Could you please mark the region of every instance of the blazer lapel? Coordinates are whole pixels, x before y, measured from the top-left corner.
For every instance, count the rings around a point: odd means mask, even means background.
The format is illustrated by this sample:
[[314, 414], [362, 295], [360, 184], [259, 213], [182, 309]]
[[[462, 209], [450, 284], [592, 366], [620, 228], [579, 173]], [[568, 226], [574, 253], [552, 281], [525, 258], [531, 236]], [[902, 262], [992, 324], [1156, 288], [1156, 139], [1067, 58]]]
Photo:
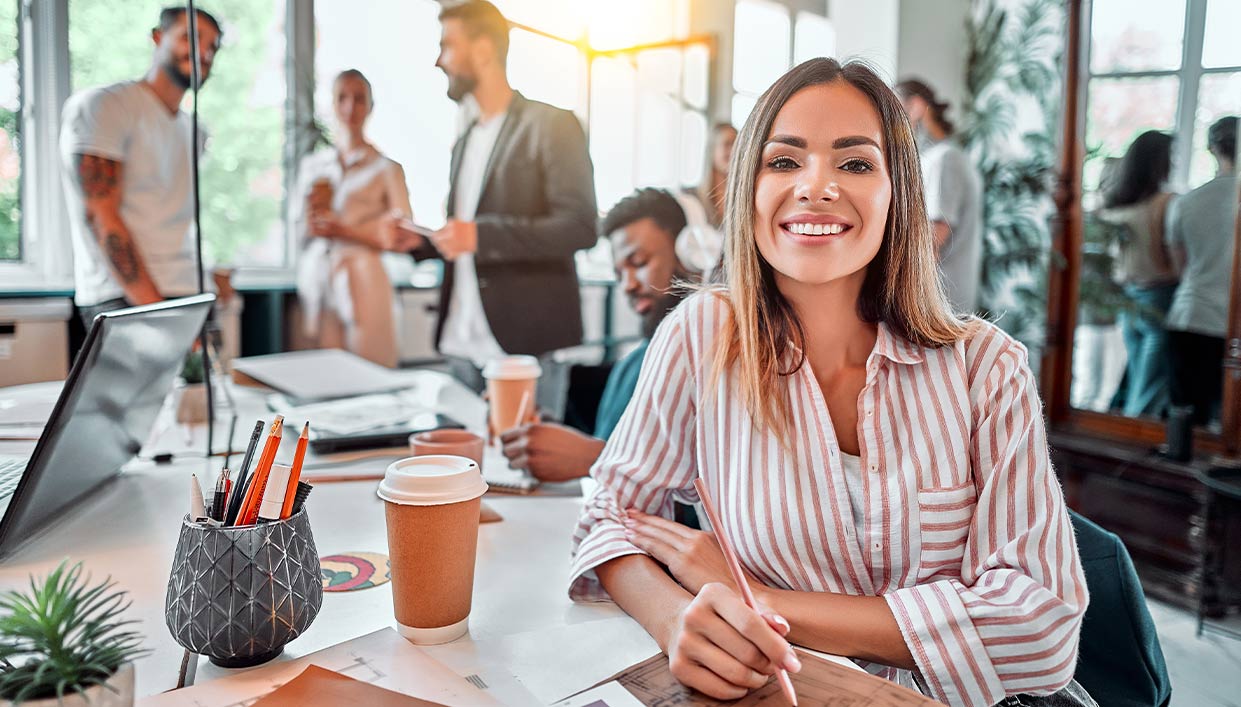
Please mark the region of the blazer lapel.
[[481, 205], [485, 197], [498, 161], [499, 157], [507, 147], [519, 121], [519, 117], [526, 101], [519, 91], [515, 91], [492, 149], [487, 162], [477, 204]]
[[451, 155], [450, 168], [450, 189], [447, 197], [446, 212], [449, 219], [455, 215], [455, 200], [457, 185], [457, 180], [461, 164], [462, 155], [469, 136], [477, 122], [472, 122], [454, 144]]

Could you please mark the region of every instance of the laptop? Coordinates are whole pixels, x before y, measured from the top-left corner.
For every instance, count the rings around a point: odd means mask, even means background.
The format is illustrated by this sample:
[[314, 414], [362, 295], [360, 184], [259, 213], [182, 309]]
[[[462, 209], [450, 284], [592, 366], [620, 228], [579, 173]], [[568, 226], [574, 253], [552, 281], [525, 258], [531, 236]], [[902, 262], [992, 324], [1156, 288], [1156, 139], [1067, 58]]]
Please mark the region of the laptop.
[[27, 459], [0, 455], [0, 557], [7, 554], [96, 487], [118, 475], [122, 466], [136, 456], [152, 429], [186, 357], [205, 322], [215, 298], [211, 293], [97, 314], [33, 452]]

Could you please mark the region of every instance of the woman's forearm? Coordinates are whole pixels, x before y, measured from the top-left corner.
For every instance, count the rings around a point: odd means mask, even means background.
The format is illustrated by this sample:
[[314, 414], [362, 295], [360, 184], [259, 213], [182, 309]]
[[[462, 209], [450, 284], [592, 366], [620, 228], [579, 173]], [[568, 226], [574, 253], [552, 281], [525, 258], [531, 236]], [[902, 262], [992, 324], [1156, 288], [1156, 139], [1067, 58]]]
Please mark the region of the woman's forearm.
[[900, 668], [912, 669], [916, 666], [888, 604], [882, 597], [858, 596], [761, 588], [755, 586], [756, 599], [786, 619], [792, 628], [787, 637], [790, 642], [828, 653], [872, 661]]
[[690, 594], [665, 573], [663, 569], [648, 556], [635, 554], [623, 556], [600, 565], [595, 570], [601, 584], [616, 603], [627, 613], [641, 624], [656, 641], [661, 649], [666, 652], [672, 631], [681, 613], [694, 597]]

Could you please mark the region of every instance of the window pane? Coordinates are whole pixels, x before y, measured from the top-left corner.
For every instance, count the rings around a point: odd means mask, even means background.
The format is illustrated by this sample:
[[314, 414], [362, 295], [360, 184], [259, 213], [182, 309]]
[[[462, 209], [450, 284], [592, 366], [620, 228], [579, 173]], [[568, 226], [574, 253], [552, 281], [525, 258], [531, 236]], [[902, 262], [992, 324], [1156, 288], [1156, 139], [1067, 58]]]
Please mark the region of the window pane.
[[[509, 22], [521, 24], [567, 39], [576, 40], [584, 29], [584, 17], [581, 0], [496, 0], [495, 4]], [[432, 24], [438, 33], [438, 5]], [[426, 0], [415, 0], [420, 3]], [[355, 1], [355, 12], [358, 5]]]
[[[201, 167], [200, 191], [205, 258], [208, 262], [279, 266], [287, 264], [283, 217], [283, 168], [285, 80], [285, 0], [216, 0], [210, 8], [224, 27], [224, 42], [201, 94], [200, 123], [210, 140]], [[156, 24], [160, 9], [168, 4], [167, 0], [69, 0], [69, 41], [72, 89], [76, 90], [142, 77], [151, 61], [152, 47], [149, 29]], [[182, 108], [188, 110], [190, 98], [188, 94]]]
[[693, 186], [699, 184], [702, 180], [705, 167], [708, 125], [705, 115], [699, 112], [686, 110], [682, 114], [681, 137], [680, 184], [687, 186]]
[[[510, 33], [510, 45], [507, 67], [511, 85], [529, 98], [542, 101], [569, 110], [577, 110], [582, 67], [578, 51], [573, 45], [514, 28]], [[436, 44], [438, 44], [438, 23], [436, 23], [437, 35]]]
[[1174, 70], [1180, 67], [1186, 3], [1182, 0], [1095, 0], [1093, 4], [1091, 50], [1091, 70], [1096, 73], [1149, 70]]
[[1241, 3], [1236, 0], [1208, 0], [1202, 63], [1204, 67], [1230, 67], [1241, 66], [1241, 45], [1236, 38], [1237, 29], [1241, 27]]
[[596, 59], [593, 63], [593, 83], [597, 86], [607, 86], [608, 90], [597, 90], [592, 93], [590, 135], [590, 150], [593, 163], [598, 207], [605, 211], [634, 189], [634, 139], [636, 131], [635, 110], [637, 72], [626, 57]]
[[703, 109], [707, 108], [708, 96], [709, 62], [710, 56], [707, 45], [697, 44], [689, 47], [684, 52], [685, 72], [683, 78], [683, 97], [686, 103], [696, 108]]
[[739, 131], [756, 104], [757, 97], [738, 93], [733, 96], [731, 104], [731, 122]]
[[20, 72], [18, 54], [18, 0], [0, 0], [0, 260], [20, 260], [22, 256], [20, 220], [20, 136], [19, 132], [20, 108]]
[[642, 91], [638, 108], [639, 120], [638, 145], [636, 176], [637, 183], [644, 186], [670, 187], [676, 186], [677, 170], [674, 162], [678, 153], [676, 149], [680, 125], [680, 113], [676, 100], [660, 92]]
[[431, 0], [368, 0], [362, 13], [356, 0], [315, 0], [316, 29], [315, 92], [316, 115], [323, 126], [335, 131], [336, 123], [332, 107], [332, 83], [338, 72], [351, 67], [362, 71], [371, 83], [376, 104], [366, 126], [367, 136], [378, 149], [403, 166], [415, 217], [427, 226], [439, 226], [444, 220], [457, 106], [447, 96], [447, 79], [435, 65], [440, 35], [438, 17], [439, 5]]
[[1195, 118], [1195, 126], [1193, 138], [1193, 151], [1190, 163], [1189, 185], [1192, 189], [1214, 178], [1216, 171], [1216, 161], [1207, 151], [1207, 132], [1211, 124], [1222, 117], [1241, 115], [1241, 72], [1224, 74], [1210, 74], [1203, 76], [1200, 83], [1199, 100]]
[[611, 0], [589, 0], [583, 4], [587, 7], [589, 40], [591, 46], [596, 49], [616, 49], [673, 39], [684, 34], [688, 27], [687, 19], [689, 6], [687, 0], [628, 0], [622, 3]]
[[757, 0], [741, 0], [736, 5], [735, 14], [733, 84], [735, 91], [756, 94], [760, 94], [790, 67], [790, 22], [788, 11], [782, 6]]
[[794, 65], [799, 64], [809, 59], [817, 57], [834, 57], [836, 52], [836, 39], [835, 30], [831, 22], [823, 16], [805, 12], [798, 12], [794, 33]]
[[1174, 76], [1130, 79], [1094, 79], [1090, 81], [1086, 133], [1087, 149], [1098, 149], [1097, 155], [1087, 163], [1083, 177], [1085, 188], [1091, 190], [1096, 189], [1103, 157], [1121, 157], [1132, 140], [1143, 131], [1152, 129], [1169, 131], [1174, 128], [1177, 103], [1178, 80]]

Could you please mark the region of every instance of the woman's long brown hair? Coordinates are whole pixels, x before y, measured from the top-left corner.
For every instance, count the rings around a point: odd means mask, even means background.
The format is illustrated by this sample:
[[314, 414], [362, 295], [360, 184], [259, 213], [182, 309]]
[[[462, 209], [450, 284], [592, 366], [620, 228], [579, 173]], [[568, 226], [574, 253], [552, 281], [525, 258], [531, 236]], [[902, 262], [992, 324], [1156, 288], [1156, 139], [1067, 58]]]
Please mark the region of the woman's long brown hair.
[[854, 60], [842, 65], [830, 58], [816, 58], [798, 65], [777, 80], [761, 97], [739, 133], [730, 168], [725, 207], [724, 229], [726, 234], [722, 274], [712, 289], [730, 304], [731, 316], [726, 318], [713, 355], [708, 395], [713, 395], [722, 374], [734, 372], [743, 401], [758, 427], [772, 427], [786, 443], [794, 426], [790, 402], [780, 378], [796, 372], [804, 364], [805, 335], [791, 303], [778, 290], [772, 266], [760, 255], [755, 238], [755, 194], [763, 147], [778, 113], [793, 94], [807, 87], [844, 81], [863, 92], [876, 108], [882, 124], [888, 173], [891, 177], [892, 195], [882, 244], [867, 269], [858, 302], [859, 315], [864, 321], [885, 323], [893, 333], [919, 346], [936, 347], [952, 344], [967, 336], [972, 324], [953, 315], [939, 277], [931, 230], [926, 214], [918, 151], [911, 127], [898, 98], [870, 67]]

